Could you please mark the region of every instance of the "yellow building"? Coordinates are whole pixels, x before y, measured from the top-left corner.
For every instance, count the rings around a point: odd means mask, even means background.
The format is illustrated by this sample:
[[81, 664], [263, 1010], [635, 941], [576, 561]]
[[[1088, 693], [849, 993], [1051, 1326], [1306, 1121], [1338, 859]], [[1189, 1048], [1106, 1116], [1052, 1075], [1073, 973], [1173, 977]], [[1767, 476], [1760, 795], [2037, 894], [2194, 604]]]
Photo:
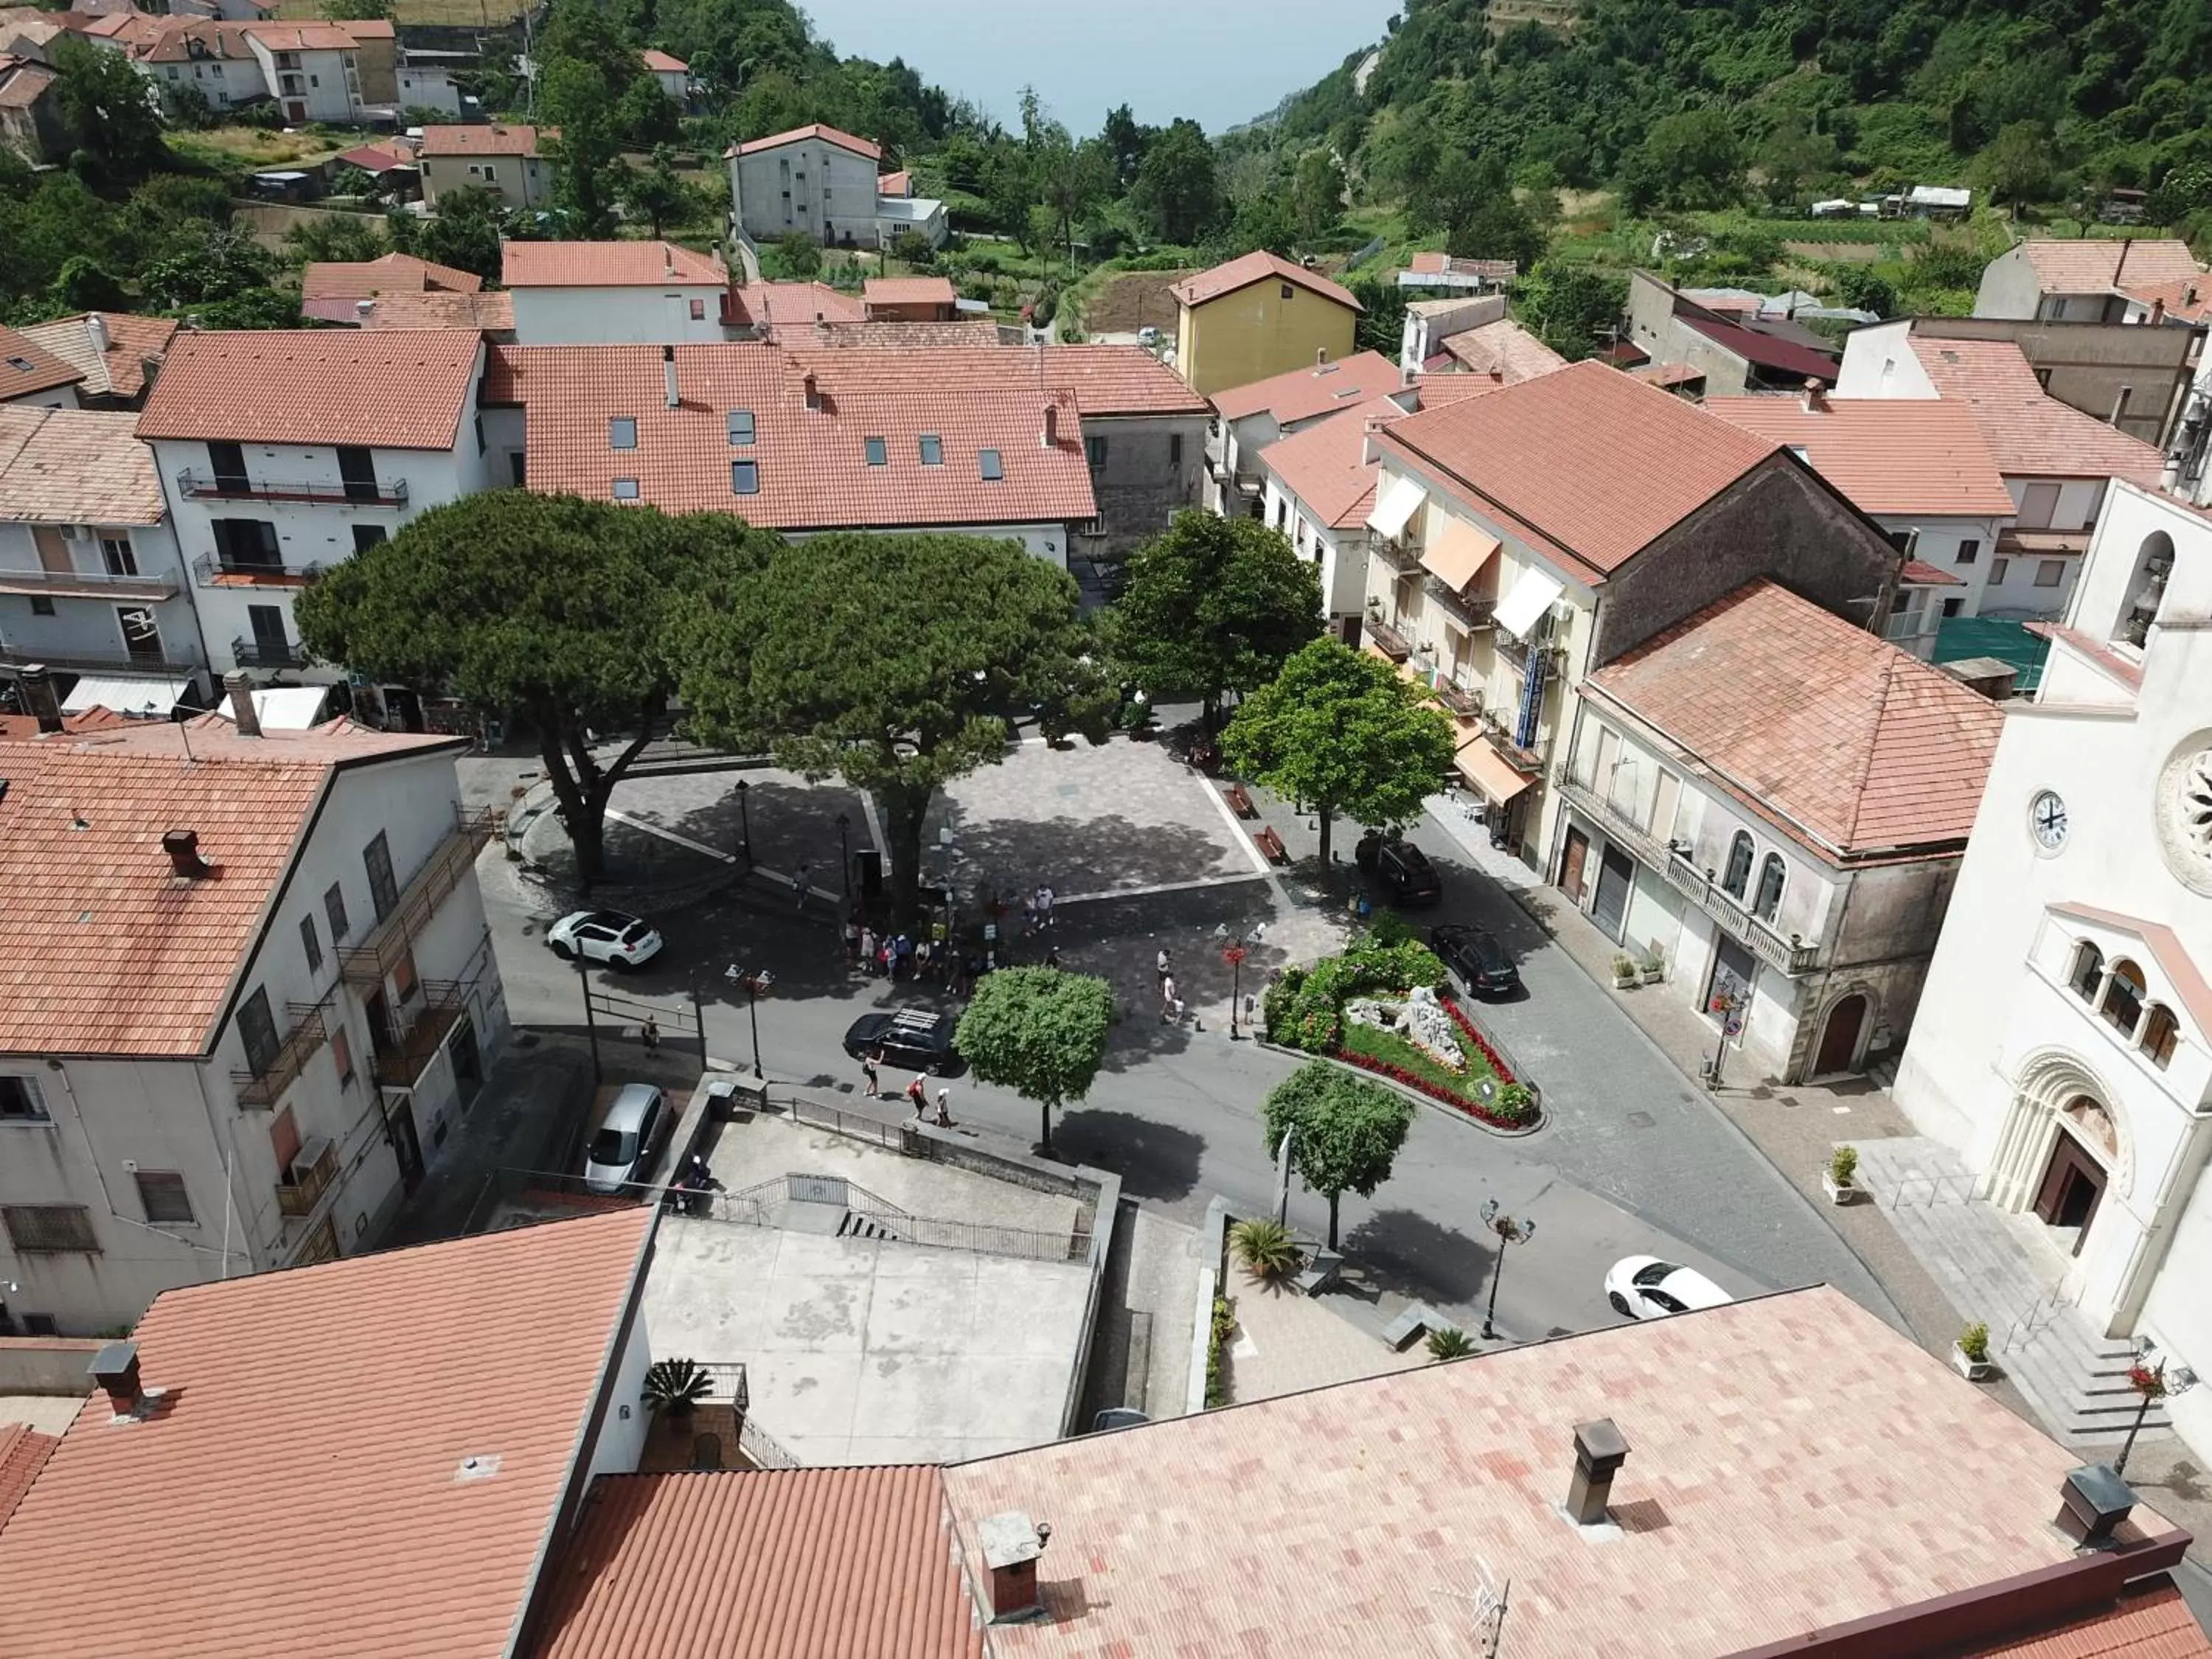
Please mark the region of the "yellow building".
[[1261, 250], [1186, 278], [1171, 289], [1179, 304], [1176, 368], [1192, 390], [1201, 395], [1249, 384], [1315, 362], [1319, 353], [1334, 361], [1352, 354], [1356, 319], [1364, 308], [1347, 289], [1276, 255]]

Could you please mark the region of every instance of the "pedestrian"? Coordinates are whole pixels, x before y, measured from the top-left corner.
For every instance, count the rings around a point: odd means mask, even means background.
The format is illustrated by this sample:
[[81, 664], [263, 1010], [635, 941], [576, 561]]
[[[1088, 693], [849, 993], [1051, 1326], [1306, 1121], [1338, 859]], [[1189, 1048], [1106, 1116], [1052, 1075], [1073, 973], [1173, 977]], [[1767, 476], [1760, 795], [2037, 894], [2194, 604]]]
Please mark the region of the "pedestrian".
[[848, 964], [856, 964], [860, 958], [860, 925], [856, 916], [848, 916], [844, 927], [845, 946]]
[[649, 1053], [657, 1052], [659, 1042], [659, 1032], [656, 1019], [648, 1014], [644, 1020], [641, 1032], [643, 1047]]
[[905, 1091], [906, 1096], [913, 1105], [915, 1122], [920, 1123], [924, 1120], [927, 1102], [927, 1085], [926, 1077], [917, 1073]]
[[1055, 943], [1048, 945], [1045, 964], [1048, 969], [1057, 969], [1061, 966]]
[[894, 953], [893, 978], [912, 977], [915, 946], [912, 939], [902, 932], [895, 940]]
[[876, 958], [876, 938], [872, 928], [863, 922], [859, 933], [858, 960], [864, 970], [872, 970]]
[[1049, 884], [1041, 884], [1036, 891], [1035, 901], [1039, 927], [1048, 930], [1054, 926], [1052, 912], [1054, 897], [1054, 890]]
[[807, 899], [809, 888], [810, 866], [802, 861], [797, 867], [794, 878], [794, 886], [797, 896], [796, 909], [803, 911]]
[[1023, 898], [1023, 937], [1031, 936], [1036, 932], [1039, 924], [1034, 897], [1027, 895]]
[[954, 1121], [949, 1113], [949, 1089], [940, 1085], [936, 1093], [936, 1113], [934, 1121], [936, 1127], [953, 1127]]
[[1176, 983], [1172, 974], [1163, 976], [1161, 988], [1162, 1005], [1162, 1019], [1164, 1023], [1180, 1024], [1186, 1006], [1179, 997]]
[[864, 1077], [866, 1097], [872, 1101], [880, 1097], [880, 1080], [879, 1071], [882, 1057], [877, 1051], [862, 1054], [861, 1064]]
[[1164, 986], [1168, 979], [1170, 972], [1170, 961], [1168, 948], [1163, 947], [1156, 954], [1156, 984]]

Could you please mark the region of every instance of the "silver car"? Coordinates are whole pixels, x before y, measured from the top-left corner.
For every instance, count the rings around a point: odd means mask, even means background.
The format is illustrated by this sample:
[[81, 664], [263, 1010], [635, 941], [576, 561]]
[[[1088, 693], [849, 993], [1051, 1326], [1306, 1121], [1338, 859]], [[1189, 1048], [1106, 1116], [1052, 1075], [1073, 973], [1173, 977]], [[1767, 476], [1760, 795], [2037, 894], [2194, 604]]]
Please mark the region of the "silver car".
[[612, 1194], [646, 1178], [670, 1129], [672, 1115], [661, 1088], [648, 1085], [630, 1083], [619, 1091], [586, 1147], [584, 1172], [585, 1185], [590, 1192]]

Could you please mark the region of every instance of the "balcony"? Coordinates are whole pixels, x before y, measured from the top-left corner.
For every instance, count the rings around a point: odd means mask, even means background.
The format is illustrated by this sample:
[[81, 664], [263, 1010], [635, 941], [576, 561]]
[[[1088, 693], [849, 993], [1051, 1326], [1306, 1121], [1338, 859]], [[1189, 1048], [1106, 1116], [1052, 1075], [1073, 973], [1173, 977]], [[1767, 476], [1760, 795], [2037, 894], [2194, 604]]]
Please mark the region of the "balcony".
[[327, 1030], [320, 1005], [288, 1005], [294, 1024], [265, 1067], [233, 1070], [232, 1077], [240, 1106], [272, 1108], [327, 1040]]
[[319, 564], [297, 565], [275, 562], [242, 561], [210, 552], [194, 562], [193, 568], [198, 586], [211, 587], [236, 586], [301, 587], [318, 579], [323, 568]]
[[1369, 543], [1370, 552], [1390, 569], [1401, 574], [1407, 574], [1419, 568], [1420, 550], [1401, 538], [1383, 537], [1370, 533]]
[[39, 597], [67, 597], [112, 600], [134, 600], [157, 602], [175, 597], [180, 587], [175, 574], [118, 575], [104, 572], [58, 571], [14, 568], [0, 570], [0, 592]]
[[1494, 596], [1465, 597], [1441, 579], [1431, 574], [1425, 576], [1424, 589], [1425, 595], [1462, 626], [1472, 630], [1488, 629], [1492, 626], [1496, 599]]
[[0, 677], [10, 677], [24, 669], [35, 666], [77, 674], [125, 673], [158, 676], [176, 679], [188, 679], [204, 672], [203, 664], [135, 655], [124, 651], [66, 655], [12, 646], [0, 647]]
[[1440, 679], [1431, 685], [1431, 693], [1437, 702], [1456, 717], [1466, 720], [1479, 720], [1484, 708], [1480, 695], [1463, 689], [1447, 679]]
[[1411, 654], [1412, 644], [1406, 635], [1370, 612], [1364, 623], [1364, 638], [1392, 662], [1404, 663]]
[[1672, 886], [1695, 902], [1763, 962], [1788, 976], [1801, 976], [1818, 966], [1819, 946], [1777, 933], [1769, 924], [1757, 918], [1673, 846], [1660, 841], [1563, 767], [1554, 780], [1563, 797], [1586, 816], [1603, 825], [1608, 836], [1634, 853], [1644, 864], [1658, 871]]
[[1501, 717], [1498, 710], [1486, 707], [1478, 712], [1485, 737], [1503, 759], [1525, 775], [1534, 775], [1543, 771], [1547, 738], [1540, 730], [1535, 745], [1525, 747], [1516, 742], [1514, 726]]
[[175, 483], [186, 497], [201, 500], [282, 501], [392, 507], [404, 507], [410, 497], [404, 479], [369, 483], [256, 480], [234, 477], [221, 477], [188, 469], [177, 475]]
[[392, 1040], [378, 1042], [371, 1069], [377, 1085], [411, 1090], [436, 1056], [449, 1034], [467, 1012], [467, 988], [454, 981], [422, 981], [423, 1000], [407, 1027]]
[[472, 869], [476, 856], [495, 833], [498, 817], [493, 810], [458, 813], [455, 828], [410, 879], [391, 909], [358, 945], [340, 949], [341, 969], [349, 984], [373, 990], [401, 963], [415, 939], [425, 929], [444, 900]]
[[276, 1189], [280, 1213], [289, 1219], [311, 1217], [337, 1177], [337, 1167], [335, 1146], [326, 1138], [319, 1138], [305, 1146], [291, 1167], [292, 1182], [279, 1181]]
[[240, 667], [272, 669], [295, 669], [304, 667], [309, 660], [304, 647], [297, 641], [262, 640], [247, 637], [234, 638], [231, 647], [234, 660]]

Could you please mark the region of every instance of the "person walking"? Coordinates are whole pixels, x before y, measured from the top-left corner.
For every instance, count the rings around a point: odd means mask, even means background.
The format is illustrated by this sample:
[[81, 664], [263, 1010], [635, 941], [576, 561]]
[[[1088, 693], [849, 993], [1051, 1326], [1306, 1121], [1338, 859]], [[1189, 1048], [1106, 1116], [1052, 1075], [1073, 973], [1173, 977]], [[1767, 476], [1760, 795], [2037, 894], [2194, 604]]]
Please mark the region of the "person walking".
[[1162, 1006], [1162, 1019], [1164, 1023], [1180, 1024], [1185, 1011], [1185, 1006], [1178, 995], [1178, 988], [1171, 973], [1163, 975], [1161, 987]]
[[876, 960], [876, 937], [872, 928], [863, 922], [860, 931], [857, 960], [864, 971], [873, 972]]
[[1044, 965], [1048, 969], [1056, 970], [1060, 969], [1060, 963], [1055, 942], [1048, 945]]
[[865, 1085], [865, 1097], [872, 1100], [880, 1098], [880, 1066], [882, 1057], [879, 1052], [872, 1052], [862, 1054], [861, 1064]]
[[933, 1121], [936, 1127], [954, 1127], [954, 1121], [949, 1113], [949, 1089], [941, 1085], [937, 1091], [935, 1102], [936, 1111]]
[[1054, 900], [1054, 890], [1048, 884], [1041, 884], [1034, 895], [1038, 927], [1048, 931], [1053, 927], [1053, 907]]
[[809, 890], [810, 865], [802, 861], [798, 866], [794, 877], [794, 886], [797, 896], [796, 910], [804, 911]]
[[649, 1053], [656, 1053], [659, 1044], [659, 1032], [656, 1019], [649, 1014], [644, 1019], [641, 1033], [643, 1048]]
[[914, 1108], [914, 1120], [917, 1124], [924, 1121], [927, 1103], [927, 1085], [926, 1076], [917, 1073], [904, 1091]]
[[1170, 960], [1169, 950], [1163, 946], [1157, 953], [1156, 963], [1156, 985], [1164, 986], [1170, 974]]
[[856, 912], [848, 915], [844, 928], [845, 947], [848, 965], [856, 965], [860, 960], [862, 928]]

